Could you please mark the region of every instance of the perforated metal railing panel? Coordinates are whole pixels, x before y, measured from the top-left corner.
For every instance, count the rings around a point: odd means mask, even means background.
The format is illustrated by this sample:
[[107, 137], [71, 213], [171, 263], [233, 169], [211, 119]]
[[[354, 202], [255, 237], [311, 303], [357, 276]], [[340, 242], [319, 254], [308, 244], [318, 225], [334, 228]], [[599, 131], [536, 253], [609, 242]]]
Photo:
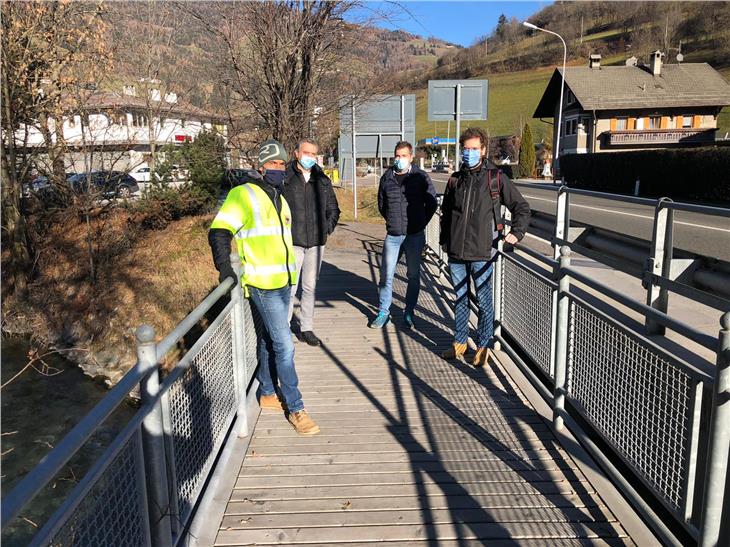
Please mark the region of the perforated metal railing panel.
[[78, 506], [48, 544], [55, 546], [90, 546], [115, 545], [136, 546], [149, 545], [146, 505], [144, 501], [144, 491], [145, 487], [140, 436], [138, 429], [131, 436], [111, 463], [107, 466]]
[[171, 386], [169, 393], [171, 440], [174, 451], [174, 460], [180, 521], [185, 522], [196, 500], [197, 495], [217, 454], [216, 448], [223, 439], [237, 407], [233, 363], [232, 318], [229, 312], [194, 358], [190, 367], [180, 379]]
[[507, 259], [503, 259], [501, 295], [502, 309], [502, 326], [521, 347], [547, 375], [552, 376], [551, 358], [553, 288], [542, 279], [525, 268]]
[[693, 391], [691, 378], [671, 362], [668, 357], [630, 334], [620, 325], [603, 317], [578, 301], [571, 300], [569, 331], [570, 352], [567, 383], [569, 395], [582, 406], [585, 415], [632, 468], [641, 476], [675, 509], [681, 508], [690, 440], [689, 416]]
[[256, 331], [260, 325], [256, 325], [255, 321], [261, 321], [260, 316], [252, 313], [250, 300], [244, 299], [243, 304], [244, 326], [244, 342], [245, 350], [244, 354], [246, 375], [244, 385], [248, 386], [256, 370], [258, 364], [257, 349], [257, 345], [258, 341]]

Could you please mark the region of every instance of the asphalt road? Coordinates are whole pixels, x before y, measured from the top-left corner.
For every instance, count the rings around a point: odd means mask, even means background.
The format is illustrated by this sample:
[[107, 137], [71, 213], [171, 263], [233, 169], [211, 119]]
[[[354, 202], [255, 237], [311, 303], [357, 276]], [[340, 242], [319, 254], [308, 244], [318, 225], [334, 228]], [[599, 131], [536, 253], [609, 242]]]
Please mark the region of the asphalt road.
[[[652, 236], [654, 212], [652, 207], [628, 203], [616, 202], [608, 199], [582, 196], [571, 196], [571, 220], [650, 241]], [[730, 218], [677, 211], [674, 216], [674, 242], [675, 248], [705, 256], [713, 257], [730, 262]], [[527, 183], [518, 183], [523, 195], [530, 204], [532, 210], [555, 215], [557, 190], [551, 185]], [[430, 173], [438, 193], [443, 192], [448, 177], [447, 173]]]

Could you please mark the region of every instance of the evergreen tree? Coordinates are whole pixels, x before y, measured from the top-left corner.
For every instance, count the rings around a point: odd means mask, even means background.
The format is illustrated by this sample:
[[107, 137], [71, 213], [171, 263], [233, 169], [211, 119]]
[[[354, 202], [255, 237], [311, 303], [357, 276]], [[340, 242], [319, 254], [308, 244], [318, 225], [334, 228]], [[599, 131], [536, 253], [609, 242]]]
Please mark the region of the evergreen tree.
[[520, 177], [532, 177], [534, 174], [535, 164], [536, 158], [533, 137], [532, 137], [530, 125], [527, 122], [524, 127], [520, 148], [519, 159], [519, 171]]
[[182, 154], [189, 172], [189, 176], [192, 186], [200, 190], [211, 199], [217, 198], [225, 167], [225, 146], [222, 137], [213, 131], [201, 131], [192, 142], [186, 142], [183, 147]]

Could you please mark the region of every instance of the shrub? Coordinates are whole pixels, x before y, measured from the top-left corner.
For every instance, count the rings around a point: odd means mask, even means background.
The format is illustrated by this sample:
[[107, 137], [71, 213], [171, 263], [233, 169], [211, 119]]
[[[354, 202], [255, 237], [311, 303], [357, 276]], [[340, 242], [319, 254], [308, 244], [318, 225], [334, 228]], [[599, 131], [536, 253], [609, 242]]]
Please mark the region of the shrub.
[[533, 137], [532, 137], [530, 125], [526, 123], [524, 127], [520, 148], [519, 157], [519, 175], [522, 177], [532, 177], [535, 169], [535, 153]]

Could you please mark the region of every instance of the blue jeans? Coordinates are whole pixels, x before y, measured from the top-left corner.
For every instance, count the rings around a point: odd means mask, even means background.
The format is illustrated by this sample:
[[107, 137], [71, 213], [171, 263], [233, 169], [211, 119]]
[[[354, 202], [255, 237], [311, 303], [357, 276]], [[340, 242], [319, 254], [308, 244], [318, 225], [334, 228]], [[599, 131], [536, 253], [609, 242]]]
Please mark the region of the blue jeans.
[[393, 280], [397, 264], [402, 252], [406, 253], [407, 273], [407, 286], [405, 312], [413, 312], [416, 305], [420, 289], [420, 268], [422, 251], [425, 245], [425, 233], [422, 231], [414, 234], [397, 236], [388, 234], [384, 242], [381, 269], [381, 277], [379, 287], [379, 311], [388, 314], [392, 303], [392, 290]]
[[288, 285], [280, 289], [270, 290], [248, 287], [252, 304], [252, 311], [257, 331], [259, 365], [257, 375], [260, 385], [260, 395], [275, 395], [277, 379], [280, 386], [282, 396], [289, 412], [297, 412], [304, 408], [302, 396], [298, 388], [298, 381], [294, 361], [294, 350], [288, 318], [291, 289]]
[[479, 348], [493, 346], [494, 314], [492, 292], [492, 281], [493, 265], [491, 261], [461, 261], [449, 259], [449, 269], [451, 280], [455, 295], [454, 307], [455, 325], [454, 342], [459, 343], [466, 343], [469, 335], [469, 318], [470, 312], [468, 295], [470, 282], [475, 284], [478, 308], [477, 343]]

